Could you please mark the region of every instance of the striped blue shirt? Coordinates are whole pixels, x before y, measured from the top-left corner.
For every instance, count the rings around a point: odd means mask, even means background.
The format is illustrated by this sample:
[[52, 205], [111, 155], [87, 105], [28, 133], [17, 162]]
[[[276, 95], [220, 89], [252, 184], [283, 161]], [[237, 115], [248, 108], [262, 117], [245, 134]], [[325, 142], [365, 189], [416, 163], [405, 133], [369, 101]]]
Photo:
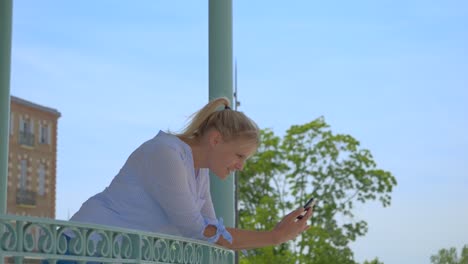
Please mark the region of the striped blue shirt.
[[155, 137], [144, 143], [131, 154], [125, 164], [107, 188], [103, 191], [87, 200], [70, 220], [74, 221], [114, 226], [186, 237], [204, 240], [209, 239], [202, 235], [207, 223], [217, 223], [210, 192], [208, 168], [195, 171], [191, 147], [175, 136], [161, 131]]

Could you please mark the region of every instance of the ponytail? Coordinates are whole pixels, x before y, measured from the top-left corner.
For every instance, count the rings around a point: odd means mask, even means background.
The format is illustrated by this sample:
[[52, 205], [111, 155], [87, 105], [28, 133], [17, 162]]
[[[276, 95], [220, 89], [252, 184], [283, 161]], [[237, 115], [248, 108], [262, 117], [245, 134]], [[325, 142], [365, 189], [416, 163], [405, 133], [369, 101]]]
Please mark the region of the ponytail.
[[257, 125], [243, 113], [230, 108], [230, 101], [225, 97], [220, 97], [211, 101], [197, 112], [193, 114], [191, 120], [184, 130], [178, 135], [180, 138], [190, 140], [197, 139], [204, 135], [208, 130], [213, 129], [219, 131], [225, 141], [236, 140], [234, 139], [242, 138], [255, 141], [255, 143], [259, 144], [259, 130]]

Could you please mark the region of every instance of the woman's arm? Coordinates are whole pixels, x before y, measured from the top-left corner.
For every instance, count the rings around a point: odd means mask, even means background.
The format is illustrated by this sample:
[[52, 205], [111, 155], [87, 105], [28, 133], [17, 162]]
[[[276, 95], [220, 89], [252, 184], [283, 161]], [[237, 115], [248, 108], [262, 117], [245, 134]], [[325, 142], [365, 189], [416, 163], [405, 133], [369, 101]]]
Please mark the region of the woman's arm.
[[157, 145], [149, 145], [141, 151], [141, 157], [137, 157], [141, 160], [140, 171], [138, 176], [141, 184], [145, 190], [145, 194], [150, 196], [155, 202], [155, 206], [160, 206], [165, 213], [162, 217], [167, 219], [170, 225], [177, 228], [181, 236], [191, 238], [205, 240], [202, 233], [206, 225], [204, 217], [200, 214], [200, 209], [192, 192], [189, 179], [192, 175], [181, 157], [181, 151], [162, 144]]
[[225, 241], [219, 241], [224, 239], [218, 240], [217, 244], [235, 250], [250, 249], [263, 247], [268, 246], [272, 246], [280, 244], [279, 239], [274, 231], [258, 231], [246, 230], [234, 228], [226, 228], [231, 234], [233, 238], [233, 243], [229, 245], [229, 242]]
[[[231, 244], [221, 236], [216, 243], [217, 244], [230, 249], [237, 250], [249, 249], [278, 245], [293, 239], [308, 228], [307, 221], [312, 215], [312, 210], [308, 210], [307, 212], [301, 220], [297, 220], [295, 219], [305, 211], [302, 207], [289, 214], [280, 221], [274, 229], [270, 231], [255, 231], [232, 228], [226, 228], [232, 236], [233, 240]], [[205, 230], [204, 235], [208, 237], [214, 236], [216, 233], [216, 227], [210, 224]]]

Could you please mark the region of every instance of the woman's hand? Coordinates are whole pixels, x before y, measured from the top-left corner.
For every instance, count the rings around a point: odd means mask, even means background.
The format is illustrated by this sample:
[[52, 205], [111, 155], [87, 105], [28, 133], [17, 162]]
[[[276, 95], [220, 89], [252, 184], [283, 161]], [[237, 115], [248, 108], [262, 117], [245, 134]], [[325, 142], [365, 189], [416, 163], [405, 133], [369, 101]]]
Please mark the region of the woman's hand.
[[311, 218], [313, 211], [312, 213], [312, 208], [309, 208], [305, 214], [302, 219], [297, 219], [300, 215], [304, 213], [305, 209], [301, 207], [287, 215], [280, 221], [272, 231], [274, 233], [276, 244], [281, 244], [286, 242], [295, 238], [304, 231], [310, 227], [306, 222]]

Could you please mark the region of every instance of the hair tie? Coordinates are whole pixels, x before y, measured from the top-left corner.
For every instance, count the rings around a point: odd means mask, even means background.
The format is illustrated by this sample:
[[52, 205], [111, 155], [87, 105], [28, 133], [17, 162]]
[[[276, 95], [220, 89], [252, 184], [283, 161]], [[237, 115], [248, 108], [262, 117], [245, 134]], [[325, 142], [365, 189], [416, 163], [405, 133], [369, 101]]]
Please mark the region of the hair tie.
[[230, 110], [232, 109], [228, 106], [226, 104], [224, 110]]

